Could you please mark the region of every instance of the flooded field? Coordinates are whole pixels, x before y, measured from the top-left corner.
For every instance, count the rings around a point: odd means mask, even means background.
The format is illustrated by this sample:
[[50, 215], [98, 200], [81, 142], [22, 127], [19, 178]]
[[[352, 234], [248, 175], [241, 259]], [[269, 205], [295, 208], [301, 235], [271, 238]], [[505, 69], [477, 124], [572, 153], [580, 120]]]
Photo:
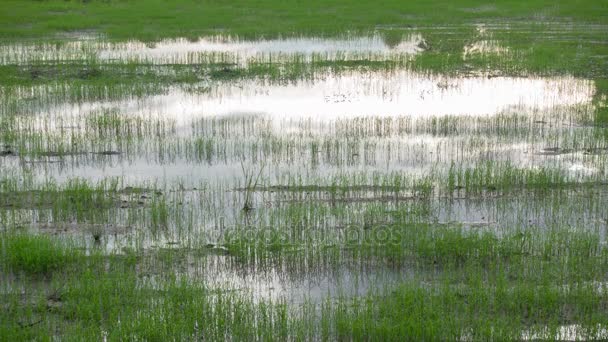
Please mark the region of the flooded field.
[[[8, 77], [0, 85], [0, 257], [1, 339], [183, 340], [602, 340], [608, 338], [608, 136], [604, 119], [608, 102], [605, 79], [573, 73], [542, 73], [490, 66], [511, 63], [524, 53], [504, 37], [509, 32], [527, 36], [529, 25], [488, 24], [463, 27], [381, 28], [369, 34], [328, 37], [282, 37], [253, 40], [227, 34], [153, 41], [109, 41], [103, 34], [82, 32], [44, 41], [25, 40], [0, 44], [0, 66]], [[462, 42], [456, 54], [465, 64], [452, 70], [423, 68], [434, 48], [430, 38], [451, 30], [472, 32], [474, 39]], [[553, 23], [544, 30], [566, 41], [581, 31], [606, 32], [607, 25], [571, 26]]]

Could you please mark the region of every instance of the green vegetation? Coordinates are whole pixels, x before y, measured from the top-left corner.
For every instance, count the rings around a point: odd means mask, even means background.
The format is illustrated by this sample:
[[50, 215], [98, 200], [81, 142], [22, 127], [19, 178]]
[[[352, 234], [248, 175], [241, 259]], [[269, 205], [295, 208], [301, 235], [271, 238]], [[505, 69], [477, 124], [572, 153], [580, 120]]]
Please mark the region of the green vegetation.
[[[473, 340], [496, 339], [518, 339], [526, 333], [548, 334], [544, 338], [551, 339], [559, 334], [561, 325], [581, 324], [577, 333], [586, 338], [602, 338], [606, 332], [596, 327], [606, 321], [605, 305], [608, 300], [604, 283], [599, 282], [608, 269], [606, 250], [594, 234], [572, 234], [567, 231], [557, 231], [547, 236], [541, 232], [519, 233], [503, 240], [492, 234], [456, 233], [449, 228], [439, 232], [430, 232], [434, 237], [408, 239], [402, 250], [433, 258], [415, 263], [415, 267], [428, 276], [406, 282], [385, 294], [370, 294], [362, 298], [351, 299], [343, 297], [319, 303], [307, 302], [301, 310], [290, 315], [288, 304], [282, 301], [255, 302], [253, 293], [223, 289], [215, 291], [192, 279], [175, 274], [168, 274], [151, 280], [148, 271], [180, 267], [183, 254], [194, 251], [176, 251], [150, 256], [139, 254], [79, 257], [79, 266], [68, 274], [56, 271], [51, 274], [50, 287], [43, 298], [30, 298], [31, 302], [21, 303], [18, 298], [19, 294], [5, 295], [8, 310], [3, 310], [2, 339], [21, 338], [49, 339], [49, 327], [64, 327], [62, 336], [79, 339], [103, 338], [188, 339], [194, 336], [214, 340], [226, 338], [275, 340], [311, 338], [315, 336], [331, 339], [342, 338], [381, 338], [390, 340], [417, 339], [452, 339], [467, 336]], [[21, 243], [23, 236], [9, 234], [4, 238]], [[277, 262], [293, 268], [294, 259], [286, 259]], [[437, 276], [426, 271], [441, 269]], [[29, 247], [37, 239], [28, 238]], [[319, 321], [310, 319], [317, 312]], [[65, 249], [66, 254], [77, 255]]]
[[385, 1], [381, 3], [349, 0], [313, 1], [108, 0], [66, 1], [3, 0], [0, 4], [0, 289], [0, 341], [35, 340], [280, 340], [467, 340], [608, 340], [608, 216], [608, 6], [601, 1]]
[[53, 271], [64, 269], [80, 259], [83, 255], [75, 250], [63, 245], [52, 239], [46, 236], [33, 236], [21, 233], [15, 234], [4, 233], [1, 238], [3, 257], [2, 264], [4, 268], [18, 273], [23, 271], [28, 274], [48, 274]]
[[[411, 66], [418, 69], [446, 73], [467, 72], [470, 68], [497, 71], [507, 75], [568, 73], [593, 78], [606, 78], [608, 52], [604, 44], [608, 11], [600, 1], [529, 1], [524, 4], [512, 1], [488, 4], [482, 1], [447, 1], [430, 3], [393, 1], [383, 2], [382, 7], [375, 4], [349, 0], [326, 2], [272, 1], [243, 2], [226, 4], [213, 1], [198, 1], [184, 0], [168, 2], [155, 0], [137, 1], [57, 1], [5, 1], [0, 5], [2, 9], [0, 36], [6, 43], [28, 38], [27, 43], [57, 41], [60, 47], [65, 37], [89, 35], [105, 37], [111, 41], [122, 41], [132, 39], [155, 41], [165, 38], [186, 37], [194, 42], [202, 36], [222, 34], [250, 39], [311, 36], [337, 36], [379, 33], [389, 45], [412, 33], [421, 33], [424, 37], [429, 51], [416, 57]], [[76, 78], [93, 77], [112, 81], [149, 78], [152, 74], [131, 69], [129, 77], [121, 72], [105, 71], [96, 75], [97, 69], [87, 69], [75, 72]], [[494, 53], [465, 56], [462, 51], [468, 46], [486, 40], [509, 51], [497, 57]], [[264, 64], [247, 70], [245, 74], [271, 74]], [[191, 72], [171, 80], [184, 81], [196, 79], [196, 73]], [[478, 24], [486, 25], [488, 34], [483, 36], [475, 29]], [[48, 76], [43, 65], [40, 77]], [[351, 60], [342, 65], [353, 65]]]
[[480, 20], [538, 22], [544, 20], [555, 20], [564, 22], [593, 23], [605, 24], [607, 11], [603, 3], [591, 1], [554, 1], [538, 0], [522, 3], [515, 1], [503, 1], [489, 4], [485, 1], [473, 0], [455, 2], [446, 0], [432, 3], [417, 2], [385, 1], [381, 5], [351, 0], [315, 1], [311, 2], [266, 0], [253, 2], [243, 0], [230, 2], [180, 0], [168, 2], [159, 0], [131, 1], [27, 1], [4, 1], [1, 20], [5, 24], [1, 32], [4, 37], [10, 39], [37, 38], [70, 31], [91, 31], [119, 39], [156, 39], [170, 37], [195, 37], [222, 32], [247, 35], [251, 37], [306, 34], [310, 35], [341, 34], [347, 31], [367, 32], [378, 27], [425, 27], [438, 25], [456, 25], [476, 23]]

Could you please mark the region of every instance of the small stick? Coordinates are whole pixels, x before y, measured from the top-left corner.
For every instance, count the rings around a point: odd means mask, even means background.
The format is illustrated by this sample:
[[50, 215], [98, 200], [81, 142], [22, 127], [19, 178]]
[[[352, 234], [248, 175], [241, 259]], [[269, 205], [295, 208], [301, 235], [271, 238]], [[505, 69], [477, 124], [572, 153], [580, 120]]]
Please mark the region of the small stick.
[[32, 323], [26, 324], [22, 324], [24, 323], [18, 322], [18, 323], [21, 328], [26, 328], [31, 327], [40, 323], [44, 320], [43, 319], [39, 319], [41, 320]]

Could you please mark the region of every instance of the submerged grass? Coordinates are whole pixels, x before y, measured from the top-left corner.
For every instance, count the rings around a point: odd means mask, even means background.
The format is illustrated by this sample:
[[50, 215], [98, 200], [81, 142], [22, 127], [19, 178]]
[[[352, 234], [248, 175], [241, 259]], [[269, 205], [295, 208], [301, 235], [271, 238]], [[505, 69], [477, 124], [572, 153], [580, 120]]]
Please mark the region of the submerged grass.
[[[150, 277], [144, 264], [157, 269], [165, 262], [169, 268], [179, 269], [182, 257], [159, 258], [161, 254], [145, 255], [140, 253], [104, 256], [96, 254], [87, 257], [69, 249], [60, 249], [48, 239], [6, 235], [2, 247], [3, 262], [16, 266], [10, 270], [41, 271], [44, 264], [51, 277], [49, 290], [31, 288], [23, 301], [17, 299], [21, 292], [5, 292], [4, 324], [0, 333], [3, 339], [46, 338], [56, 334], [55, 327], [62, 327], [60, 336], [74, 338], [209, 339], [262, 339], [266, 340], [331, 339], [351, 338], [400, 340], [407, 339], [520, 339], [528, 330], [549, 331], [548, 340], [564, 325], [579, 325], [584, 338], [601, 338], [608, 301], [605, 284], [608, 259], [597, 234], [575, 234], [565, 229], [548, 235], [540, 231], [523, 232], [509, 237], [458, 231], [429, 227], [425, 230], [434, 236], [422, 239], [427, 233], [417, 234], [404, 249], [437, 261], [417, 263], [422, 274], [434, 274], [431, 281], [424, 277], [360, 298], [340, 297], [318, 303], [310, 302], [294, 309], [282, 301], [258, 300], [253, 293], [210, 288], [194, 278], [169, 272]], [[18, 262], [8, 252], [42, 245], [47, 261], [26, 262], [21, 252]], [[71, 273], [58, 272], [57, 265], [66, 263], [68, 259], [77, 262]], [[185, 262], [205, 262], [206, 258], [201, 254], [197, 260]]]
[[[0, 4], [0, 280], [0, 340], [445, 340], [608, 339], [608, 252], [606, 238], [608, 191], [607, 30], [608, 8], [600, 1], [506, 1], [491, 4], [476, 0], [422, 2], [300, 1], [86, 1], [6, 1]], [[390, 103], [413, 91], [389, 84], [399, 72], [424, 84], [404, 106], [418, 98], [458, 94], [471, 78], [480, 90], [496, 80], [552, 88], [529, 100], [526, 93], [490, 112], [416, 117], [407, 115], [324, 118], [292, 118], [289, 104], [277, 118], [239, 106], [227, 115], [204, 111], [215, 102], [265, 102], [268, 92], [300, 89], [354, 75], [366, 86], [318, 91], [328, 108], [370, 94]], [[195, 47], [201, 38], [237, 45], [252, 39], [335, 38], [354, 43], [362, 35], [385, 47], [385, 52], [192, 52], [182, 53], [174, 46]], [[413, 49], [409, 53], [398, 49], [402, 43]], [[172, 53], [163, 54], [163, 45], [168, 43]]]

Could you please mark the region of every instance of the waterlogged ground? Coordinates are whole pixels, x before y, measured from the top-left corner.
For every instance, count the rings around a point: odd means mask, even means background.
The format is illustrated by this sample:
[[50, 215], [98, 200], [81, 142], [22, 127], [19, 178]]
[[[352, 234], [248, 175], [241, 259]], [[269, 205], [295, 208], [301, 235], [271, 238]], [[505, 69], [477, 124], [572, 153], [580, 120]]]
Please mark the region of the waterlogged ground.
[[[477, 40], [461, 45], [461, 59], [477, 61], [462, 69], [443, 72], [416, 68], [416, 58], [433, 52], [424, 31], [335, 38], [291, 38], [243, 40], [227, 35], [153, 42], [111, 42], [98, 35], [64, 37], [53, 43], [27, 41], [0, 45], [0, 63], [11, 76], [0, 88], [0, 225], [2, 232], [2, 309], [18, 316], [0, 332], [6, 336], [73, 336], [102, 338], [178, 336], [183, 339], [263, 338], [290, 339], [376, 338], [569, 340], [606, 338], [607, 307], [608, 141], [600, 116], [607, 106], [603, 79], [478, 67], [483, 58], [513, 60], [520, 53], [499, 37], [511, 28], [496, 24], [471, 26]], [[578, 29], [555, 24], [548, 39], [575, 39], [565, 33]], [[135, 308], [126, 317], [150, 316], [150, 321], [119, 318], [124, 298]], [[184, 317], [166, 307], [178, 303], [192, 311]], [[248, 335], [238, 327], [251, 327], [258, 334]], [[526, 34], [526, 27], [514, 27], [514, 33]], [[225, 319], [239, 321], [242, 326], [226, 324]], [[149, 302], [150, 294], [157, 294], [159, 302]]]

